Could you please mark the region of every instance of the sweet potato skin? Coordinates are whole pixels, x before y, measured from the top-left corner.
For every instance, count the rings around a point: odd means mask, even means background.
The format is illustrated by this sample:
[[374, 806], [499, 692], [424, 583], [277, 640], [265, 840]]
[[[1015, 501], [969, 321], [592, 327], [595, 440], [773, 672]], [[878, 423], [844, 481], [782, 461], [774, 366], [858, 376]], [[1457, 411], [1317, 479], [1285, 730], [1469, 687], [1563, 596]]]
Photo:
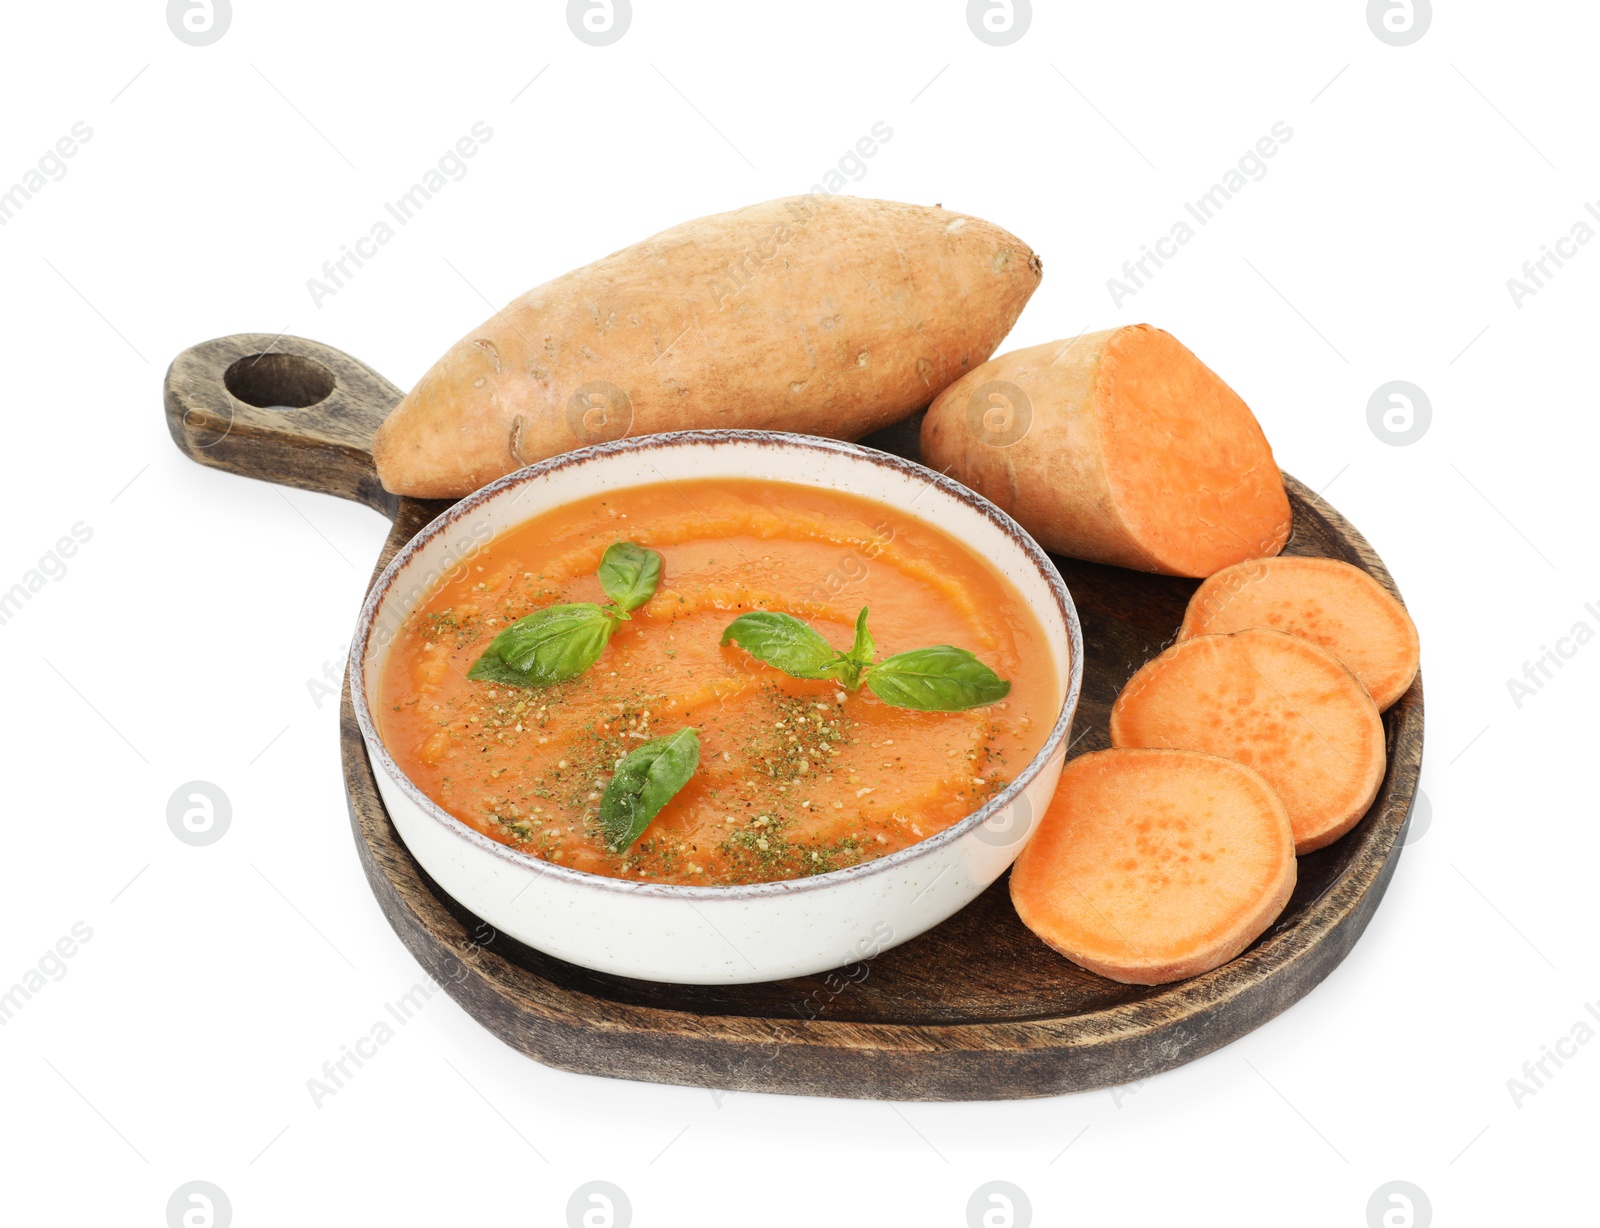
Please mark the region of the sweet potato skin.
[[[923, 463], [955, 476], [1007, 510], [1049, 550], [1077, 558], [1166, 574], [1202, 576], [1243, 559], [1277, 554], [1290, 530], [1290, 507], [1270, 447], [1245, 402], [1171, 335], [1147, 325], [1133, 325], [1009, 352], [994, 358], [945, 389], [929, 408], [921, 433]], [[1021, 391], [1021, 404], [1012, 406], [1005, 386]], [[984, 399], [993, 403], [993, 416], [982, 413]]]
[[1417, 628], [1403, 605], [1367, 572], [1338, 560], [1316, 557], [1284, 556], [1246, 561], [1216, 573], [1195, 590], [1178, 635], [1182, 639], [1259, 627], [1282, 631], [1310, 640], [1336, 655], [1367, 687], [1380, 711], [1386, 710], [1406, 692], [1419, 669], [1420, 648]]
[[1042, 941], [1084, 968], [1125, 984], [1161, 984], [1201, 974], [1237, 956], [1277, 918], [1293, 893], [1297, 872], [1290, 821], [1281, 800], [1259, 773], [1228, 759], [1182, 750], [1117, 749], [1083, 754], [1065, 767], [1052, 805], [1013, 868], [1009, 891], [1020, 918]]
[[374, 445], [378, 473], [390, 492], [421, 497], [458, 497], [507, 472], [568, 450], [609, 439], [687, 429], [732, 428], [784, 430], [852, 440], [907, 417], [994, 352], [1040, 281], [1042, 263], [1026, 244], [988, 221], [932, 207], [846, 197], [809, 196], [776, 200], [680, 225], [529, 291], [461, 340], [428, 371], [382, 425]]

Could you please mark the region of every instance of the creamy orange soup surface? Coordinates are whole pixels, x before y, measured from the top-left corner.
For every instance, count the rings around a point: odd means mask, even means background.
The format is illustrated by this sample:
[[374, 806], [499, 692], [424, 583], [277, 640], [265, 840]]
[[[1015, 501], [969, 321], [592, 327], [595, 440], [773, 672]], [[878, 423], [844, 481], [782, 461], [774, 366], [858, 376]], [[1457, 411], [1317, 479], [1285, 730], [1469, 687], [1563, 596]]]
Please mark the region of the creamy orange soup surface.
[[[375, 704], [383, 741], [405, 773], [442, 808], [487, 836], [532, 856], [588, 872], [640, 881], [714, 886], [797, 878], [835, 870], [902, 849], [962, 819], [1012, 779], [1042, 747], [1062, 698], [1045, 632], [1014, 587], [968, 548], [917, 518], [853, 495], [773, 482], [714, 479], [606, 491], [542, 515], [501, 534], [444, 580], [402, 627], [380, 677]], [[962, 712], [923, 712], [887, 705], [864, 687], [848, 693], [832, 682], [795, 679], [720, 640], [729, 622], [752, 609], [784, 612], [811, 623], [836, 649], [850, 648], [856, 616], [865, 605], [879, 658], [941, 643], [967, 649], [1013, 685], [1005, 701]], [[629, 540], [663, 555], [661, 582], [653, 598], [618, 628], [595, 665], [576, 678], [536, 690], [467, 679], [467, 671], [506, 625], [550, 604], [606, 601], [596, 573], [605, 549]], [[699, 769], [628, 850], [611, 853], [599, 829], [599, 802], [620, 758], [647, 740], [693, 725], [702, 743]]]

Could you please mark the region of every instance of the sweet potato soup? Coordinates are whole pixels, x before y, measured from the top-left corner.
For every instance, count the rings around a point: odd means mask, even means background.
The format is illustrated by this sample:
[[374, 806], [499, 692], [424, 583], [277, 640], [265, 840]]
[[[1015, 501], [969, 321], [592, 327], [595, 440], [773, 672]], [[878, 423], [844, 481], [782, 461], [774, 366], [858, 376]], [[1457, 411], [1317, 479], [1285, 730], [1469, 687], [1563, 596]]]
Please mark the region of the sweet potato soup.
[[[877, 503], [837, 492], [755, 480], [705, 480], [613, 490], [539, 516], [497, 537], [425, 599], [401, 630], [379, 681], [375, 706], [385, 744], [407, 776], [443, 808], [481, 833], [530, 855], [591, 873], [651, 882], [721, 885], [789, 879], [831, 871], [900, 850], [959, 821], [1011, 780], [1045, 743], [1062, 701], [1045, 632], [1014, 588], [973, 551], [926, 523]], [[1003, 699], [955, 710], [925, 711], [884, 700], [890, 688], [794, 676], [724, 637], [735, 620], [759, 610], [804, 621], [841, 655], [861, 646], [856, 623], [863, 608], [877, 661], [937, 645], [953, 645], [973, 667], [1011, 684]], [[595, 621], [615, 583], [602, 581], [602, 559], [621, 541], [660, 568], [649, 600], [618, 606], [600, 654], [576, 676], [537, 687], [467, 677], [510, 625], [561, 605]], [[688, 727], [697, 731], [698, 764], [626, 848], [607, 836], [600, 807], [629, 754]]]

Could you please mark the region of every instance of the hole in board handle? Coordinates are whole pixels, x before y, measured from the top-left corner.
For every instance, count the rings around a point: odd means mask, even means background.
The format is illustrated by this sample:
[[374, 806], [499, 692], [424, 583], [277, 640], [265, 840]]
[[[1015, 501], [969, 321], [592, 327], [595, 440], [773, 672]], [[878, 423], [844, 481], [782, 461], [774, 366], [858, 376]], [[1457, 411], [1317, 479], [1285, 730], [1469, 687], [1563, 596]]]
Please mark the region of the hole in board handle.
[[268, 352], [239, 358], [223, 374], [224, 385], [232, 396], [253, 407], [292, 410], [310, 407], [327, 398], [333, 392], [336, 382], [333, 373], [314, 359], [289, 353]]

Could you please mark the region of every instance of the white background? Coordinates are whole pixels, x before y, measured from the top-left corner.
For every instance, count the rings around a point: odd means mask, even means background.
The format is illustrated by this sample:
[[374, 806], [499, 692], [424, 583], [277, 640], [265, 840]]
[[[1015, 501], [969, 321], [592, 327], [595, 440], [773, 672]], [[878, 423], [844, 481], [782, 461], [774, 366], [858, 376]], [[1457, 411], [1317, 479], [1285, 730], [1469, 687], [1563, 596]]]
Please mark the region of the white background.
[[[78, 120], [94, 134], [0, 232], [6, 438], [0, 590], [20, 581], [77, 521], [94, 535], [0, 632], [6, 758], [0, 984], [19, 977], [80, 920], [94, 936], [0, 1031], [0, 1197], [8, 1223], [161, 1224], [173, 1189], [200, 1178], [226, 1191], [236, 1224], [560, 1224], [578, 1183], [603, 1178], [627, 1191], [636, 1224], [962, 1223], [972, 1190], [1000, 1178], [1026, 1191], [1036, 1224], [1364, 1225], [1372, 1191], [1396, 1178], [1422, 1187], [1439, 1225], [1572, 1223], [1593, 1159], [1600, 1044], [1589, 1044], [1518, 1108], [1506, 1084], [1597, 1000], [1594, 646], [1517, 707], [1506, 681], [1600, 603], [1594, 547], [1596, 243], [1518, 307], [1505, 283], [1600, 198], [1593, 101], [1596, 6], [1444, 3], [1420, 42], [1391, 48], [1370, 32], [1361, 1], [1040, 5], [1024, 38], [998, 49], [976, 39], [958, 2], [747, 4], [638, 1], [626, 36], [598, 49], [569, 33], [561, 3], [428, 4], [237, 0], [231, 27], [213, 46], [185, 46], [144, 2], [6, 6], [0, 187], [16, 182]], [[1366, 533], [1394, 571], [1423, 633], [1432, 824], [1406, 851], [1375, 921], [1347, 961], [1303, 1002], [1233, 1046], [1128, 1091], [992, 1104], [901, 1104], [737, 1095], [589, 1078], [543, 1068], [500, 1044], [441, 995], [320, 1109], [305, 1083], [420, 976], [366, 889], [347, 824], [332, 700], [316, 705], [307, 682], [336, 667], [387, 524], [363, 507], [204, 470], [174, 450], [161, 417], [160, 378], [172, 355], [213, 335], [286, 330], [343, 347], [406, 388], [449, 343], [524, 289], [681, 220], [807, 189], [880, 119], [895, 133], [848, 191], [974, 212], [1012, 229], [1042, 253], [1046, 277], [1005, 349], [1145, 319], [1173, 331], [1233, 384], [1257, 411], [1284, 468], [1320, 489]], [[469, 170], [320, 308], [305, 285], [479, 119], [494, 130]], [[1293, 140], [1144, 290], [1115, 307], [1105, 283], [1280, 119]], [[195, 778], [226, 790], [234, 819], [218, 844], [189, 848], [167, 830], [167, 798]], [[1420, 442], [1392, 447], [1368, 429], [1367, 398], [1395, 378], [1426, 390], [1434, 420]]]

